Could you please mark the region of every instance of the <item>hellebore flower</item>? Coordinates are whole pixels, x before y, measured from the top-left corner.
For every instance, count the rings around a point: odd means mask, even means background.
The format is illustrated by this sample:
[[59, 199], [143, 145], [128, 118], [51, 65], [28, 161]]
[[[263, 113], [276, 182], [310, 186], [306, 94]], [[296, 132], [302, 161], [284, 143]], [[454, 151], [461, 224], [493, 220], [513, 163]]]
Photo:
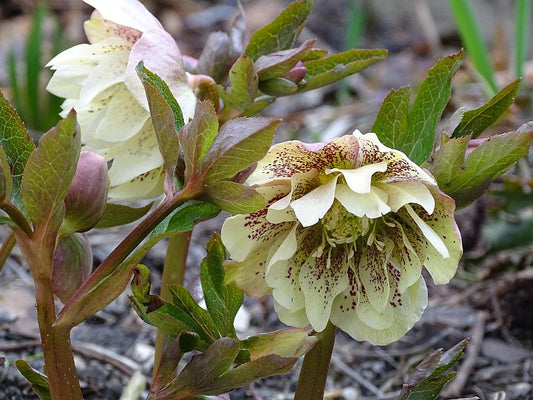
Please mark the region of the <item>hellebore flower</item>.
[[89, 43], [75, 46], [59, 54], [47, 64], [55, 71], [47, 87], [50, 92], [66, 99], [62, 106], [64, 115], [72, 108], [76, 109], [82, 134], [83, 149], [97, 152], [113, 162], [109, 172], [110, 186], [109, 197], [119, 200], [130, 200], [155, 197], [163, 192], [163, 161], [159, 151], [146, 97], [143, 86], [134, 69], [141, 60], [148, 69], [161, 77], [168, 85], [181, 107], [185, 121], [193, 116], [196, 100], [192, 91], [187, 85], [187, 78], [180, 52], [174, 40], [163, 28], [157, 19], [137, 0], [83, 0], [96, 9], [84, 26]]
[[342, 136], [327, 143], [308, 145], [295, 140], [273, 146], [246, 181], [265, 197], [267, 206], [262, 210], [246, 215], [236, 215], [227, 219], [222, 228], [222, 239], [233, 260], [226, 263], [226, 279], [250, 295], [259, 296], [272, 293], [276, 311], [281, 321], [292, 326], [302, 327], [311, 324], [315, 330], [322, 331], [330, 321], [356, 339], [382, 345], [398, 340], [414, 325], [427, 305], [427, 290], [421, 272], [424, 265], [436, 284], [445, 284], [454, 276], [462, 252], [461, 241], [453, 215], [455, 202], [439, 190], [433, 177], [408, 159], [402, 152], [384, 147], [374, 133], [362, 134], [356, 130], [353, 135]]

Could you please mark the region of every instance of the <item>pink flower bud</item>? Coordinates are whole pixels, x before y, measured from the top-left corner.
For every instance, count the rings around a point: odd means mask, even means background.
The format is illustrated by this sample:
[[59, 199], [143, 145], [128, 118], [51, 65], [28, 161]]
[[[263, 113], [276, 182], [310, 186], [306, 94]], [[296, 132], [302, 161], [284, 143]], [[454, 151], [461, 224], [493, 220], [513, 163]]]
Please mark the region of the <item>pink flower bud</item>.
[[107, 164], [104, 158], [100, 155], [96, 153], [87, 151], [82, 151], [78, 161], [77, 169], [72, 181], [64, 202], [66, 210], [65, 220], [62, 229], [63, 233], [82, 232], [89, 230], [99, 221], [102, 215], [106, 201], [108, 185], [107, 180]]
[[55, 295], [65, 304], [74, 293], [89, 276], [92, 270], [92, 260], [93, 262], [92, 252], [89, 243], [85, 234], [69, 234], [60, 238], [55, 251], [54, 255], [52, 275], [52, 288]]
[[296, 84], [297, 84], [304, 79], [304, 78], [307, 73], [307, 69], [304, 64], [300, 61], [299, 61], [293, 68], [282, 76]]

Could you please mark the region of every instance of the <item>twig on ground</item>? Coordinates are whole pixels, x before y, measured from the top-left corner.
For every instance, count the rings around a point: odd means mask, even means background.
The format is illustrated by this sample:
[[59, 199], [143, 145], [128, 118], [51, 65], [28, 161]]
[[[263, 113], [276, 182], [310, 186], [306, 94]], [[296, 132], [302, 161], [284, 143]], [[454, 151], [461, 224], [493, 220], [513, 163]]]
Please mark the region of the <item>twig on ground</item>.
[[74, 352], [83, 356], [89, 358], [108, 363], [112, 365], [128, 376], [132, 376], [137, 371], [141, 370], [141, 366], [137, 363], [130, 359], [120, 355], [110, 350], [92, 343], [73, 343], [72, 347]]

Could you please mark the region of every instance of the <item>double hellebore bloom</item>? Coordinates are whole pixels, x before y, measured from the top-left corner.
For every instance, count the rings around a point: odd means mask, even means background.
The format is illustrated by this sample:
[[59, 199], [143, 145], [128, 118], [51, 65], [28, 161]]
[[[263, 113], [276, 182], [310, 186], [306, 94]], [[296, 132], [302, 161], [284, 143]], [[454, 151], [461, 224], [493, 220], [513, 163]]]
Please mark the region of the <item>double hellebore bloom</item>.
[[187, 85], [187, 78], [180, 52], [174, 40], [163, 28], [159, 21], [136, 0], [83, 0], [96, 9], [84, 26], [90, 44], [80, 44], [63, 52], [51, 60], [48, 64], [55, 72], [47, 87], [50, 92], [66, 99], [62, 106], [64, 115], [72, 108], [76, 109], [82, 134], [84, 149], [99, 153], [112, 163], [109, 173], [110, 185], [109, 197], [121, 200], [129, 200], [154, 197], [162, 193], [164, 180], [163, 163], [158, 147], [143, 86], [135, 71], [136, 67], [141, 60], [147, 68], [161, 77], [168, 85], [181, 107], [185, 121], [193, 116], [196, 100], [192, 91]]
[[373, 133], [363, 134], [356, 130], [353, 135], [342, 136], [327, 143], [308, 145], [295, 140], [273, 146], [248, 179], [248, 183], [264, 196], [267, 206], [263, 209], [247, 215], [237, 215], [227, 219], [222, 229], [222, 239], [233, 260], [227, 263], [226, 279], [250, 294], [258, 297], [272, 292], [276, 311], [281, 321], [289, 325], [301, 327], [311, 324], [315, 330], [322, 331], [330, 321], [356, 339], [382, 345], [390, 343], [402, 337], [420, 317], [427, 304], [427, 290], [421, 272], [424, 265], [436, 284], [446, 284], [454, 275], [462, 252], [461, 241], [453, 216], [455, 202], [439, 190], [433, 177], [409, 160], [402, 152], [385, 147]]

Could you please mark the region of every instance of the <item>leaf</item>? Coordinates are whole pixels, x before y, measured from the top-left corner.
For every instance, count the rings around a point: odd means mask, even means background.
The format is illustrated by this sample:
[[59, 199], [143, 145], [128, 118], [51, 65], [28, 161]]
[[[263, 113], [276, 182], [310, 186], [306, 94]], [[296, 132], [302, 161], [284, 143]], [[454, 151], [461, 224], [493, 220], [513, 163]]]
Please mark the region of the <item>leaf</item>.
[[255, 66], [260, 81], [281, 76], [290, 70], [310, 52], [312, 47], [316, 40], [317, 39], [312, 39], [306, 41], [296, 48], [280, 51], [259, 57], [255, 62]]
[[229, 35], [223, 32], [211, 32], [207, 38], [206, 43], [198, 59], [198, 63], [196, 69], [196, 73], [211, 76], [216, 82], [221, 83], [228, 74], [229, 67], [231, 64], [231, 41]]
[[258, 30], [250, 37], [250, 41], [245, 51], [246, 55], [255, 61], [261, 56], [290, 48], [292, 47], [296, 39], [303, 27], [311, 9], [313, 0], [301, 0], [291, 4], [283, 11], [271, 22]]
[[280, 121], [275, 119], [258, 117], [256, 118], [236, 118], [227, 122], [221, 127], [219, 132], [212, 145], [209, 149], [202, 163], [202, 169], [206, 174], [206, 182], [210, 183], [232, 178], [239, 172], [264, 156], [268, 150], [271, 144], [275, 130]]
[[226, 252], [219, 235], [215, 234], [207, 244], [207, 255], [201, 263], [200, 268], [200, 273], [201, 283], [207, 309], [218, 329], [220, 336], [224, 336], [236, 338], [236, 335], [233, 323], [236, 315], [243, 301], [243, 292], [224, 283], [224, 270], [223, 263], [226, 257]]
[[311, 335], [312, 330], [305, 328], [289, 328], [263, 334], [254, 335], [242, 341], [242, 347], [250, 352], [250, 360], [255, 360], [270, 354], [275, 354], [284, 357], [300, 357], [308, 351], [318, 342], [318, 337]]
[[438, 378], [424, 381], [417, 386], [413, 391], [405, 400], [434, 400], [438, 399], [441, 392], [446, 385], [455, 378], [456, 374], [455, 372], [451, 372]]
[[175, 168], [177, 164], [179, 153], [178, 133], [184, 125], [183, 115], [180, 106], [167, 85], [162, 79], [148, 69], [140, 62], [136, 69], [139, 76], [143, 84], [147, 97], [150, 110], [152, 124], [156, 133], [160, 152], [164, 161], [165, 170], [167, 182], [172, 182]]
[[27, 161], [33, 151], [35, 146], [19, 116], [0, 91], [0, 144], [5, 152], [12, 171], [13, 180], [12, 203], [19, 208], [22, 206], [20, 194], [20, 186], [24, 169]]
[[179, 136], [180, 145], [183, 151], [185, 164], [185, 180], [187, 183], [198, 170], [202, 160], [213, 142], [218, 133], [218, 118], [212, 103], [207, 101], [201, 101], [197, 103], [194, 117], [182, 130]]
[[441, 190], [454, 198], [458, 207], [464, 207], [483, 194], [493, 180], [505, 172], [518, 160], [527, 154], [533, 138], [533, 131], [528, 132], [511, 132], [494, 136], [486, 140], [474, 149], [463, 164], [461, 158], [464, 158], [464, 151], [460, 153], [468, 140], [468, 137], [455, 139], [450, 139], [447, 143], [443, 143], [426, 166], [435, 177]]
[[446, 57], [440, 60], [429, 70], [428, 75], [421, 86], [412, 108], [408, 116], [407, 130], [403, 140], [403, 145], [397, 149], [402, 151], [415, 163], [420, 164], [427, 160], [433, 149], [436, 125], [451, 95], [451, 78], [457, 70], [464, 55], [462, 50], [454, 55]]
[[11, 194], [13, 185], [10, 167], [8, 162], [7, 157], [2, 147], [0, 147], [0, 204], [7, 200], [9, 201]]
[[210, 203], [196, 200], [190, 200], [177, 208], [158, 225], [151, 233], [151, 238], [154, 238], [160, 235], [169, 234], [180, 232], [184, 232], [192, 230], [196, 222], [203, 220], [210, 219], [216, 216], [221, 211], [218, 207]]
[[219, 182], [214, 182], [207, 185], [205, 192], [208, 196], [209, 200], [222, 209], [231, 213], [232, 214], [241, 214], [250, 213], [259, 210], [265, 206], [265, 201], [263, 197], [251, 187], [231, 181], [221, 181]]
[[500, 91], [488, 102], [482, 106], [476, 109], [464, 112], [463, 117], [461, 121], [452, 134], [452, 138], [470, 135], [473, 139], [477, 138], [486, 129], [496, 122], [499, 117], [509, 108], [517, 94], [520, 87], [520, 79], [517, 79], [505, 87]]
[[80, 149], [80, 135], [76, 119], [76, 113], [72, 110], [66, 117], [39, 139], [39, 146], [30, 156], [23, 174], [21, 186], [22, 201], [33, 223], [37, 227], [57, 223], [58, 213], [63, 207], [63, 201], [75, 172]]
[[125, 205], [110, 203], [106, 203], [102, 217], [95, 227], [100, 229], [124, 225], [135, 221], [144, 216], [152, 207], [153, 203], [150, 203], [144, 206], [136, 208]]
[[282, 77], [276, 77], [260, 82], [259, 89], [264, 93], [271, 96], [284, 96], [292, 94], [298, 91], [299, 88], [297, 84], [286, 78]]
[[31, 384], [34, 391], [38, 396], [42, 400], [52, 400], [49, 386], [49, 382], [47, 377], [31, 367], [25, 360], [20, 360], [20, 359], [15, 362], [16, 367], [20, 372]]
[[374, 123], [372, 130], [384, 145], [394, 149], [400, 149], [407, 130], [407, 121], [410, 96], [410, 88], [404, 87], [390, 92], [384, 100]]
[[229, 71], [229, 78], [230, 82], [229, 86], [220, 93], [225, 105], [237, 109], [245, 109], [251, 105], [257, 95], [258, 85], [258, 78], [253, 61], [248, 57], [243, 55], [238, 58]]
[[303, 92], [315, 89], [332, 83], [344, 78], [357, 72], [384, 59], [387, 54], [387, 50], [379, 50], [353, 49], [344, 52], [318, 59], [304, 62], [304, 65], [307, 69], [307, 84], [301, 87], [299, 92]]

